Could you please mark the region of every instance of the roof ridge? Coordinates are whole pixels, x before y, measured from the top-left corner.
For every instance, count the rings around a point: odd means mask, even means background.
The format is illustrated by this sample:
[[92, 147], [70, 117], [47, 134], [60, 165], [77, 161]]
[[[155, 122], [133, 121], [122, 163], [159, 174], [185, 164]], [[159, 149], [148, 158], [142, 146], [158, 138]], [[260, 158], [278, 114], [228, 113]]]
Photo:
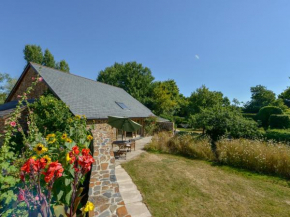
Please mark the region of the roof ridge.
[[88, 78], [77, 75], [70, 72], [68, 73], [54, 68], [46, 66], [44, 66], [38, 63], [30, 62], [30, 64], [35, 64], [41, 66], [39, 67], [43, 67], [57, 71], [65, 74], [74, 76], [85, 79], [98, 83], [110, 86], [112, 87], [121, 89], [125, 91], [123, 88], [108, 84], [107, 84], [103, 82], [101, 82]]

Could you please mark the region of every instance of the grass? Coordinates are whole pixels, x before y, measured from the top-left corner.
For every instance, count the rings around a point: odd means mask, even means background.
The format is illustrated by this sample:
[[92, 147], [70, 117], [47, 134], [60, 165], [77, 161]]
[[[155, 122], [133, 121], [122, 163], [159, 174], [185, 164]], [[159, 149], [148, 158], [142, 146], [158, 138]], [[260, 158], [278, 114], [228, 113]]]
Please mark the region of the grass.
[[[281, 176], [286, 178], [290, 178], [290, 146], [286, 144], [270, 141], [266, 142], [266, 141], [243, 139], [231, 139], [233, 140], [223, 139], [217, 142], [217, 152], [219, 156], [218, 160], [220, 164], [222, 164], [245, 169], [256, 172], [273, 175]], [[177, 135], [173, 137], [165, 132], [161, 132], [153, 136], [152, 142], [146, 145], [145, 149], [149, 151], [155, 151], [165, 153], [176, 154], [209, 161], [216, 161], [215, 157], [212, 152], [209, 139], [205, 137], [197, 137], [189, 135]]]
[[153, 216], [157, 217], [190, 216], [289, 216], [290, 208], [290, 190], [289, 183], [284, 179], [249, 172], [224, 166], [215, 166], [211, 163], [205, 161], [189, 159], [184, 157], [166, 154], [146, 153], [133, 160], [122, 165], [129, 174], [141, 192], [144, 200]]
[[191, 128], [177, 128], [177, 130], [185, 132], [191, 132], [194, 130]]

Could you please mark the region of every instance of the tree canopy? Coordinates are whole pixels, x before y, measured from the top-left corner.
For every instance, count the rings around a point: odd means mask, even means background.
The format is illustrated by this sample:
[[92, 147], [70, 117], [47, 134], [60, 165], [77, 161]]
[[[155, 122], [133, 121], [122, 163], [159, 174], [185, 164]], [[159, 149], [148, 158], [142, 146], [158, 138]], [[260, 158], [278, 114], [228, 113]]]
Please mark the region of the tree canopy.
[[273, 91], [269, 90], [264, 86], [260, 85], [258, 85], [254, 87], [251, 87], [251, 101], [247, 102], [245, 105], [245, 111], [248, 112], [257, 113], [262, 107], [267, 106], [274, 102], [276, 99], [275, 93]]
[[61, 60], [60, 62], [56, 64], [55, 68], [64, 72], [65, 72], [69, 73], [70, 69], [68, 64], [65, 60]]
[[196, 89], [196, 91], [192, 93], [190, 97], [189, 98], [189, 112], [192, 114], [198, 113], [207, 108], [209, 108], [213, 107], [217, 105], [229, 105], [230, 103], [229, 99], [227, 97], [223, 97], [223, 95], [221, 92], [215, 91], [211, 91], [204, 85], [203, 84], [200, 88]]
[[24, 55], [24, 59], [28, 62], [26, 63], [32, 62], [40, 64], [44, 66], [50, 67], [53, 68], [69, 73], [69, 67], [68, 63], [64, 60], [59, 61], [61, 62], [56, 63], [54, 57], [51, 52], [47, 49], [45, 51], [43, 55], [42, 49], [40, 46], [36, 45], [28, 45], [30, 44], [26, 45], [23, 51]]
[[154, 79], [152, 75], [151, 70], [147, 67], [143, 67], [143, 65], [139, 63], [135, 62], [128, 62], [126, 63], [116, 63], [112, 66], [108, 67], [104, 70], [100, 71], [98, 76], [97, 81], [101, 82], [122, 88], [131, 95], [138, 100], [143, 103], [145, 103], [149, 94], [152, 89], [152, 83]]
[[221, 137], [226, 136], [230, 136], [234, 138], [240, 138], [242, 137], [247, 138], [251, 138], [255, 137], [258, 133], [257, 123], [255, 121], [246, 119], [243, 117], [239, 109], [238, 109], [233, 106], [226, 106], [216, 105], [212, 107], [204, 109], [200, 112], [192, 116], [191, 117], [191, 123], [193, 127], [199, 128], [204, 127], [205, 129], [205, 133], [210, 137], [211, 141], [211, 146], [212, 150], [218, 160], [218, 155], [216, 151], [216, 141], [220, 139]]
[[17, 80], [18, 79], [12, 78], [11, 78], [9, 74], [4, 73], [0, 73], [0, 104], [3, 104], [7, 96], [10, 92], [14, 86]]
[[32, 62], [39, 63], [37, 64], [42, 64], [43, 62], [43, 55], [42, 48], [40, 46], [34, 45], [26, 45], [23, 51], [24, 53], [24, 58], [27, 62], [27, 63]]
[[180, 97], [179, 89], [175, 81], [173, 80], [166, 80], [168, 81], [158, 82], [154, 82], [153, 87], [152, 96], [151, 94], [152, 104], [152, 109], [154, 113], [158, 115], [163, 114], [168, 115], [172, 115], [178, 111], [180, 107], [179, 105]]
[[48, 49], [46, 49], [44, 53], [42, 64], [45, 66], [53, 68], [57, 65], [56, 64], [54, 58], [54, 57]]

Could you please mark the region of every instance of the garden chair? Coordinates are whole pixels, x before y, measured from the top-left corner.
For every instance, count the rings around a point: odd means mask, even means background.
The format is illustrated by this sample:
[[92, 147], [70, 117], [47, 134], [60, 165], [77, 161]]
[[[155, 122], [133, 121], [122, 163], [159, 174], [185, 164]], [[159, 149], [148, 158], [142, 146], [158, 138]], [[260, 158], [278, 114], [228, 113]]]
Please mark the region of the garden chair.
[[119, 149], [116, 153], [116, 157], [117, 155], [120, 160], [121, 156], [124, 156], [125, 161], [126, 159], [127, 149], [126, 144], [121, 144], [123, 145], [119, 145]]
[[129, 142], [131, 143], [127, 144], [127, 148], [129, 149], [130, 153], [133, 147], [135, 152], [135, 141], [137, 140], [134, 139], [130, 139]]

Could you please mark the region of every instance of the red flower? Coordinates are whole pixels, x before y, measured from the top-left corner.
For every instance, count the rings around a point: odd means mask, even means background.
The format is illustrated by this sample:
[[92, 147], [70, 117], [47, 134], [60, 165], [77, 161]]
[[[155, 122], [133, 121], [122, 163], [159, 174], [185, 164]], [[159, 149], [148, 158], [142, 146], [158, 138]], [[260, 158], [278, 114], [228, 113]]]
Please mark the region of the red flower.
[[96, 161], [94, 159], [91, 155], [86, 155], [84, 156], [80, 156], [78, 160], [79, 165], [83, 168], [82, 169], [83, 173], [88, 173], [86, 172], [90, 171], [91, 167], [91, 164]]
[[21, 171], [20, 174], [20, 179], [23, 181], [25, 181], [25, 175], [23, 171]]
[[18, 196], [18, 201], [24, 201], [25, 199], [25, 193], [23, 189], [20, 189]]
[[74, 146], [72, 149], [73, 153], [77, 155], [79, 154], [79, 150], [78, 146]]
[[41, 169], [45, 168], [46, 164], [47, 164], [47, 160], [44, 158], [42, 158], [39, 160]]
[[[29, 158], [31, 159], [27, 160], [21, 168], [21, 171], [25, 171], [27, 173], [33, 172], [33, 171], [37, 171], [37, 169], [34, 164], [35, 164], [35, 160], [33, 158]], [[31, 169], [33, 169], [33, 170], [32, 172]]]
[[16, 123], [17, 122], [14, 121], [10, 122], [10, 125], [13, 127], [17, 126], [16, 125]]
[[83, 156], [89, 155], [90, 151], [91, 150], [87, 148], [83, 148], [85, 149], [82, 149], [82, 155], [85, 155]]
[[50, 163], [46, 172], [42, 174], [46, 175], [45, 176], [45, 182], [50, 182], [53, 178], [57, 178], [61, 177], [64, 170], [61, 164], [57, 161], [55, 162]]

